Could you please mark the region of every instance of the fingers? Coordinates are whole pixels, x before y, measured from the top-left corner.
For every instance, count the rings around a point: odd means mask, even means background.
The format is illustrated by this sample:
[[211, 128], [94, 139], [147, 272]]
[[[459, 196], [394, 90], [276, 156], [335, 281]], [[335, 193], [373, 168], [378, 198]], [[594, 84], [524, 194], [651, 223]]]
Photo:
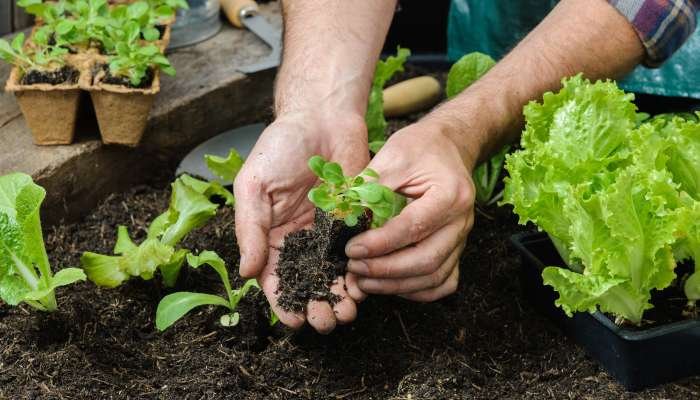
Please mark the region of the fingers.
[[271, 252], [271, 256], [272, 262], [267, 265], [262, 273], [258, 278], [258, 280], [262, 288], [264, 293], [270, 304], [272, 309], [283, 324], [293, 329], [298, 329], [304, 324], [305, 320], [304, 315], [287, 312], [277, 305], [279, 296], [276, 292], [278, 287], [279, 280], [278, 276], [273, 272], [276, 265], [279, 254], [277, 250], [273, 249]]
[[235, 210], [235, 225], [236, 235], [241, 254], [240, 265], [240, 273], [242, 277], [249, 278], [260, 275], [268, 261], [268, 236], [271, 220], [271, 205], [268, 197], [264, 195], [261, 184], [257, 182], [255, 177], [249, 178], [243, 176], [235, 181], [234, 190], [236, 199]]
[[358, 276], [351, 272], [347, 272], [345, 279], [348, 295], [357, 303], [363, 302], [368, 295], [360, 289], [358, 285]]
[[464, 246], [463, 245], [454, 249], [452, 253], [435, 272], [426, 275], [400, 279], [388, 279], [358, 278], [358, 286], [363, 292], [373, 294], [407, 294], [419, 292], [440, 287], [452, 276], [454, 270], [458, 269], [459, 259]]
[[405, 209], [396, 217], [387, 222], [383, 227], [367, 231], [353, 238], [346, 246], [346, 253], [349, 258], [360, 259], [375, 257], [387, 254], [422, 240], [445, 224], [447, 219], [443, 214], [450, 209], [450, 198], [442, 190], [429, 189], [423, 196], [407, 205]]
[[459, 268], [455, 268], [450, 276], [442, 285], [438, 287], [400, 296], [409, 300], [420, 302], [432, 302], [440, 299], [454, 293], [457, 290], [459, 281]]
[[333, 311], [338, 324], [346, 324], [354, 321], [357, 315], [357, 307], [355, 302], [349, 295], [346, 289], [346, 283], [344, 277], [339, 277], [336, 283], [334, 283], [330, 289], [332, 293], [341, 297], [341, 300], [333, 306]]
[[307, 319], [310, 325], [318, 332], [322, 334], [328, 334], [336, 327], [336, 320], [332, 309], [329, 303], [325, 301], [312, 300], [308, 303], [307, 310]]
[[436, 232], [414, 246], [409, 246], [384, 256], [349, 261], [347, 270], [364, 278], [403, 278], [414, 277], [432, 274], [453, 254], [454, 249], [463, 244], [469, 227], [466, 218], [462, 218], [441, 228]]

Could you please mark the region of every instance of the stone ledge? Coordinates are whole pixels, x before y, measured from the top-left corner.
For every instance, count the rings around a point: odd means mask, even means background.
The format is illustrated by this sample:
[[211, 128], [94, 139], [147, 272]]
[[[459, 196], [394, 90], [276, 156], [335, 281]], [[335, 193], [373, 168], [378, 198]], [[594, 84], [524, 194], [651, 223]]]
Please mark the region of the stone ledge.
[[[99, 140], [98, 130], [92, 114], [80, 119], [77, 143], [69, 146], [40, 147], [32, 145], [31, 136], [12, 93], [0, 92], [0, 175], [16, 171], [28, 173], [40, 184], [46, 188], [48, 193], [43, 212], [44, 219], [49, 224], [78, 218], [93, 208], [95, 204], [108, 195], [148, 181], [166, 171], [172, 171], [179, 160], [188, 150], [217, 133], [238, 126], [258, 121], [269, 116], [274, 76], [274, 71], [266, 71], [247, 76], [236, 71], [237, 67], [254, 63], [264, 58], [269, 52], [269, 48], [251, 32], [236, 29], [224, 22], [224, 27], [218, 35], [208, 41], [172, 52], [169, 57], [177, 72], [177, 77], [163, 77], [161, 91], [151, 112], [147, 129], [141, 145], [134, 149], [103, 145]], [[281, 27], [279, 7], [275, 2], [261, 6], [261, 11], [273, 25]], [[3, 62], [0, 66], [0, 82], [4, 83], [11, 68]]]

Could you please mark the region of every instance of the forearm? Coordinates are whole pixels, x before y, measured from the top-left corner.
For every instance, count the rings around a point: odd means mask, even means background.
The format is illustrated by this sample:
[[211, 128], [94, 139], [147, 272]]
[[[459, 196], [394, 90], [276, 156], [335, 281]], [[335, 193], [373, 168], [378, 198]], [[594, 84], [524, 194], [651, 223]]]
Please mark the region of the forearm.
[[292, 112], [304, 112], [325, 109], [337, 113], [364, 114], [374, 69], [396, 5], [396, 0], [286, 0], [283, 4], [285, 26], [283, 62], [277, 78], [275, 97], [275, 111], [277, 115]]
[[643, 59], [644, 51], [640, 40], [629, 22], [611, 6], [602, 0], [564, 0], [509, 54], [481, 79], [453, 100], [441, 106], [427, 118], [437, 123], [448, 136], [457, 144], [468, 167], [472, 168], [505, 143], [514, 139], [522, 127], [522, 108], [528, 101], [540, 98], [543, 92], [559, 89], [561, 79], [582, 72], [590, 79], [611, 78], [620, 77], [629, 71]]

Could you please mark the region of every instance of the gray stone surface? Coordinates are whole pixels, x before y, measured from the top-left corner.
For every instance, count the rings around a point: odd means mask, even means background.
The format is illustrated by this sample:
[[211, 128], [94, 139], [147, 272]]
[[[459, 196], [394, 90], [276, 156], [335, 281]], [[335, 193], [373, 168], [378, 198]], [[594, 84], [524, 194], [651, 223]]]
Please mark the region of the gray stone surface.
[[[31, 135], [12, 94], [0, 92], [0, 175], [15, 171], [28, 173], [47, 189], [48, 194], [43, 214], [47, 223], [55, 223], [63, 219], [72, 220], [86, 213], [99, 201], [109, 194], [122, 191], [172, 171], [179, 160], [189, 149], [221, 131], [257, 121], [270, 115], [274, 71], [266, 71], [247, 76], [235, 71], [238, 66], [258, 62], [270, 52], [266, 45], [250, 32], [236, 29], [224, 23], [224, 29], [214, 38], [194, 46], [174, 51], [169, 57], [177, 71], [177, 76], [162, 78], [162, 89], [151, 112], [149, 124], [141, 145], [135, 149], [101, 145], [94, 117], [88, 113], [80, 119], [77, 143], [69, 146], [38, 147], [32, 144]], [[281, 27], [278, 4], [272, 3], [261, 7], [262, 12], [272, 24]], [[5, 82], [11, 68], [3, 62], [0, 66], [0, 82]]]

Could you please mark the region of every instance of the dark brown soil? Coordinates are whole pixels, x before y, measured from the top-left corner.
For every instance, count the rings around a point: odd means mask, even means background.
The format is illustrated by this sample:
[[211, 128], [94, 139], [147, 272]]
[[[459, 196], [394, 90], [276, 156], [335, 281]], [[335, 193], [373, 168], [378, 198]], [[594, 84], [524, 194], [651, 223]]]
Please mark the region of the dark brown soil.
[[153, 69], [149, 68], [146, 72], [145, 77], [141, 81], [139, 85], [132, 85], [128, 77], [114, 76], [110, 73], [109, 67], [106, 63], [97, 69], [101, 68], [105, 72], [105, 76], [102, 80], [103, 83], [114, 85], [123, 86], [128, 88], [137, 89], [143, 89], [148, 88], [152, 85], [154, 77], [154, 73]]
[[54, 85], [67, 84], [74, 84], [78, 82], [80, 74], [78, 70], [67, 65], [57, 70], [51, 71], [30, 70], [23, 76], [20, 82], [23, 85], [46, 84]]
[[347, 258], [345, 254], [345, 246], [352, 237], [367, 229], [370, 223], [369, 218], [365, 218], [356, 226], [352, 228], [347, 227], [343, 221], [337, 220], [320, 210], [316, 209], [315, 220], [313, 228], [288, 234], [285, 238], [283, 247], [281, 251], [277, 271], [280, 280], [278, 305], [287, 311], [302, 312], [310, 300], [325, 300], [334, 305], [341, 300], [340, 296], [331, 293], [330, 286], [336, 281], [337, 277], [344, 275], [346, 270]]

